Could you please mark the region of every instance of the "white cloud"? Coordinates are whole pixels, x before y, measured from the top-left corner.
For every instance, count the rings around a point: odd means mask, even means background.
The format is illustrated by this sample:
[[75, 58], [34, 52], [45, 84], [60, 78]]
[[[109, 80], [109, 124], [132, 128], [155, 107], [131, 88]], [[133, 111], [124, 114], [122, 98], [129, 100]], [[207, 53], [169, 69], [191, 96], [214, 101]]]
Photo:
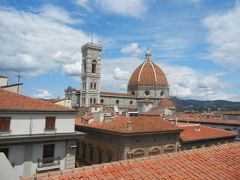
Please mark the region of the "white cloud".
[[43, 89], [39, 89], [35, 91], [37, 92], [34, 94], [35, 99], [36, 98], [48, 99], [53, 98], [53, 95], [47, 90]]
[[88, 10], [90, 10], [95, 4], [96, 8], [96, 9], [100, 9], [107, 13], [118, 14], [116, 15], [126, 16], [130, 16], [138, 18], [142, 18], [147, 11], [148, 7], [147, 1], [145, 0], [129, 0], [131, 1], [125, 0], [75, 0], [76, 4], [83, 7]]
[[157, 45], [158, 48], [160, 48], [165, 51], [168, 50], [182, 49], [186, 48], [189, 44], [189, 43], [186, 39], [178, 38], [168, 38], [161, 40], [160, 44]]
[[215, 74], [210, 74], [206, 75], [205, 73], [201, 73], [194, 70], [190, 68], [185, 66], [181, 66], [170, 64], [164, 64], [163, 63], [162, 68], [166, 75], [169, 82], [170, 88], [170, 95], [172, 96], [176, 96], [180, 98], [188, 99], [211, 100], [217, 100], [219, 99], [224, 100], [239, 101], [240, 99], [240, 98], [237, 99], [231, 98], [236, 95], [230, 93], [226, 93], [222, 92], [224, 89], [229, 87], [230, 85], [227, 83], [221, 81], [220, 78], [221, 77], [225, 75], [221, 73]]
[[116, 80], [128, 80], [129, 76], [129, 72], [127, 71], [125, 71], [121, 69], [118, 67], [116, 69], [115, 67], [113, 74], [113, 78]]
[[[9, 75], [10, 76], [17, 74], [21, 74], [23, 76], [36, 76], [50, 71], [62, 66], [64, 64], [74, 64], [81, 61], [80, 46], [90, 40], [87, 34], [80, 30], [76, 30], [65, 24], [59, 23], [60, 20], [54, 21], [53, 15], [49, 18], [50, 15], [47, 16], [42, 14], [19, 11], [13, 9], [9, 10], [5, 9], [0, 9], [0, 44], [2, 45], [0, 49], [0, 71]], [[95, 41], [98, 42], [98, 37], [95, 35]], [[66, 23], [69, 20], [63, 19]], [[63, 71], [66, 72], [66, 68], [65, 66]], [[67, 74], [71, 74], [68, 70]]]
[[142, 17], [146, 13], [147, 9], [147, 2], [146, 4], [144, 0], [120, 0], [122, 1], [116, 0], [103, 0], [105, 1], [100, 0], [96, 0], [96, 3], [100, 5], [101, 8], [107, 12], [112, 13], [114, 13], [125, 16]]
[[75, 3], [80, 6], [81, 6], [87, 10], [91, 10], [91, 9], [89, 5], [89, 0], [75, 0]]
[[68, 12], [64, 9], [60, 7], [55, 6], [50, 4], [47, 4], [45, 5], [41, 8], [39, 13], [40, 15], [41, 16], [47, 18], [48, 20], [50, 19], [54, 21], [60, 22], [68, 24], [72, 24], [80, 22], [80, 20], [73, 19]]
[[203, 23], [209, 30], [209, 32], [207, 40], [210, 44], [212, 47], [209, 54], [209, 58], [213, 60], [216, 63], [224, 67], [226, 67], [232, 69], [240, 69], [240, 27], [239, 29], [240, 21], [240, 4], [238, 3], [237, 3], [235, 8], [221, 15], [213, 15], [204, 19]]
[[81, 62], [75, 62], [77, 63], [70, 64], [66, 64], [62, 66], [62, 73], [66, 75], [80, 77], [81, 69]]
[[121, 49], [121, 52], [125, 54], [132, 54], [134, 56], [139, 56], [137, 55], [141, 54], [142, 51], [140, 47], [139, 49], [138, 43], [131, 43], [131, 44]]

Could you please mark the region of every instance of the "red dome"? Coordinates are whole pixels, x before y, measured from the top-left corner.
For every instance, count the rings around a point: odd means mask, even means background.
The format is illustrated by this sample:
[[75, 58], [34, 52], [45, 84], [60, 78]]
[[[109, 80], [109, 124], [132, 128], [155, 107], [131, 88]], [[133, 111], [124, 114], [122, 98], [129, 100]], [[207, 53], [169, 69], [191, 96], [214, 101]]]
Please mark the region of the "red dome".
[[151, 63], [150, 56], [152, 55], [146, 53], [146, 61], [137, 67], [132, 74], [130, 79], [128, 83], [128, 86], [139, 85], [144, 85], [148, 86], [157, 85], [168, 87], [168, 83], [165, 75], [161, 69], [157, 65], [152, 62]]

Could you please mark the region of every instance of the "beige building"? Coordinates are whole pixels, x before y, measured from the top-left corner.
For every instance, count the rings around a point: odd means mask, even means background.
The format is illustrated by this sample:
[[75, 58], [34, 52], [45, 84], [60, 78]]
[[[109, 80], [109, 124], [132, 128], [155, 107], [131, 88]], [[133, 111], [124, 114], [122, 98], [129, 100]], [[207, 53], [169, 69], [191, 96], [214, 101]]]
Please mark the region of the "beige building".
[[170, 123], [158, 117], [147, 117], [143, 116], [135, 117], [120, 116], [116, 116], [102, 122], [93, 122], [91, 123], [83, 122], [80, 120], [76, 121], [76, 130], [79, 131], [84, 132], [88, 135], [84, 139], [80, 141], [79, 150], [79, 159], [83, 162], [87, 164], [93, 164], [114, 161], [134, 158], [139, 157], [144, 157], [166, 153], [177, 151], [179, 149], [179, 145], [180, 133], [181, 129]]
[[19, 83], [9, 84], [8, 81], [8, 77], [4, 75], [0, 75], [0, 89], [6, 90], [12, 92], [17, 93], [21, 93], [21, 87], [23, 84], [24, 83], [20, 83], [18, 82]]

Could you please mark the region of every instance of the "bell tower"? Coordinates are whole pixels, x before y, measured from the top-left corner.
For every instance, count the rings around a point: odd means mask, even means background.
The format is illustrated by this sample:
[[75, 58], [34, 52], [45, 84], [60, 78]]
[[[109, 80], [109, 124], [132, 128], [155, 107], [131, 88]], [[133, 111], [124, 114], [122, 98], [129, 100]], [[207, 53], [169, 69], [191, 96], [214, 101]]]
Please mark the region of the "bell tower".
[[92, 43], [86, 43], [88, 44], [84, 44], [81, 48], [82, 53], [82, 57], [81, 82], [81, 97], [80, 101], [81, 106], [87, 107], [92, 104], [100, 103], [100, 89], [101, 69], [101, 56], [102, 46], [97, 45]]

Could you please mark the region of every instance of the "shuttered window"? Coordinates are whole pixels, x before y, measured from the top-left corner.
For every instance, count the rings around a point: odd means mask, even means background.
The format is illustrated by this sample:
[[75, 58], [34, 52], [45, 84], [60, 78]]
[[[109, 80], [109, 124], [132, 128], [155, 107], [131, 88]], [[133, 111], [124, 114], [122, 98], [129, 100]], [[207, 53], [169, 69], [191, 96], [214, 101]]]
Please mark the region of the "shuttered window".
[[45, 128], [47, 130], [51, 130], [55, 129], [55, 117], [46, 117], [46, 121]]
[[10, 129], [10, 119], [12, 118], [8, 117], [0, 117], [0, 131], [9, 131]]

